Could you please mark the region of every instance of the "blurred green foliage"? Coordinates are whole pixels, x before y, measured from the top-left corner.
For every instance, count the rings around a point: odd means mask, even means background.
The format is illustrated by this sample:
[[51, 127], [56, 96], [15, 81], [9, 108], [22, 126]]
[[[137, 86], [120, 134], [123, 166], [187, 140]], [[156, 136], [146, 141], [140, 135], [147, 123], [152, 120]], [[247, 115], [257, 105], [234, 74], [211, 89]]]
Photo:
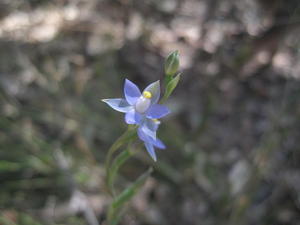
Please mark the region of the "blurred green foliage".
[[4, 0], [0, 6], [0, 224], [79, 224], [91, 224], [95, 216], [100, 225], [104, 218], [109, 200], [105, 191], [104, 158], [111, 143], [125, 131], [126, 127], [121, 116], [107, 108], [99, 99], [122, 95], [122, 87], [125, 76], [142, 86], [152, 81], [164, 78], [163, 60], [170, 50], [179, 49], [181, 54], [183, 75], [174, 95], [167, 101], [173, 113], [163, 123], [159, 135], [168, 147], [165, 151], [158, 151], [159, 161], [154, 164], [142, 148], [122, 167], [119, 185], [125, 187], [150, 165], [154, 167], [154, 172], [142, 192], [135, 197], [126, 212], [121, 224], [196, 224], [271, 224], [295, 225], [299, 223], [299, 161], [300, 119], [299, 98], [300, 94], [299, 69], [299, 1], [293, 0], [286, 2], [282, 0], [229, 1], [193, 0], [175, 1], [165, 0], [161, 1], [153, 0], [143, 3], [139, 1], [26, 1]]

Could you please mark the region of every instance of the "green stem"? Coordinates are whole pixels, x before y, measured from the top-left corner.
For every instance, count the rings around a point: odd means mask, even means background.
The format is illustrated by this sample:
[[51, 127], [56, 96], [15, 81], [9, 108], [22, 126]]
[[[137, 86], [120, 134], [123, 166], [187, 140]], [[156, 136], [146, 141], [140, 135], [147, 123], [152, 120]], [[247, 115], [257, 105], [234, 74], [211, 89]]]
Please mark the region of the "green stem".
[[112, 157], [115, 152], [116, 151], [123, 145], [135, 137], [136, 133], [137, 126], [129, 126], [127, 130], [112, 144], [108, 151], [105, 163], [106, 174], [108, 174], [108, 172], [110, 164]]
[[112, 193], [114, 197], [115, 192], [114, 187], [114, 181], [118, 172], [119, 168], [128, 160], [133, 153], [130, 151], [131, 145], [131, 143], [129, 143], [126, 149], [117, 155], [110, 168], [109, 169], [107, 179], [107, 186], [108, 188]]

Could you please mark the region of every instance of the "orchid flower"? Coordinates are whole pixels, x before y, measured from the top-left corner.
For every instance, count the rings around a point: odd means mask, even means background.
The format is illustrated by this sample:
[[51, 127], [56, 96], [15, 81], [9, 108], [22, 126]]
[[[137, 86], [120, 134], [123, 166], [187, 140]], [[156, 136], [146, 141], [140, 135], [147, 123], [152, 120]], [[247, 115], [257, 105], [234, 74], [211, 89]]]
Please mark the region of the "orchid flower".
[[158, 103], [160, 96], [160, 85], [159, 81], [154, 82], [149, 85], [141, 92], [139, 88], [132, 82], [127, 79], [126, 78], [124, 86], [124, 91], [125, 99], [120, 98], [110, 99], [103, 99], [102, 101], [108, 104], [109, 106], [117, 111], [125, 113], [125, 122], [128, 124], [133, 124], [138, 125], [138, 134], [139, 138], [143, 141], [148, 152], [152, 158], [156, 161], [156, 157], [154, 147], [163, 149], [165, 146], [156, 136], [156, 132], [160, 123], [156, 120], [165, 116], [170, 113], [169, 109], [165, 106]]

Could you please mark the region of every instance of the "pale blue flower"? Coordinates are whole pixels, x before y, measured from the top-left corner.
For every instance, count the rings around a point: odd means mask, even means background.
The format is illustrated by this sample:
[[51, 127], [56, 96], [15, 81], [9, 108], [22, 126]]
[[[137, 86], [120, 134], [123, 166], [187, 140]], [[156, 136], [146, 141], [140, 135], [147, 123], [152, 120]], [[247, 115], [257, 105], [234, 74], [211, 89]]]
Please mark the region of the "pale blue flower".
[[161, 118], [165, 116], [170, 113], [169, 109], [165, 106], [158, 103], [160, 96], [160, 85], [159, 80], [147, 86], [142, 93], [137, 86], [132, 82], [126, 79], [125, 81], [124, 90], [125, 99], [120, 98], [112, 99], [103, 99], [104, 102], [117, 111], [125, 113], [125, 122], [128, 124], [134, 124], [138, 125], [138, 135], [141, 140], [144, 141], [147, 150], [153, 159], [156, 160], [156, 154], [155, 156], [154, 146], [158, 148], [165, 148], [164, 144], [156, 137], [156, 132], [158, 128], [158, 123], [156, 120]]

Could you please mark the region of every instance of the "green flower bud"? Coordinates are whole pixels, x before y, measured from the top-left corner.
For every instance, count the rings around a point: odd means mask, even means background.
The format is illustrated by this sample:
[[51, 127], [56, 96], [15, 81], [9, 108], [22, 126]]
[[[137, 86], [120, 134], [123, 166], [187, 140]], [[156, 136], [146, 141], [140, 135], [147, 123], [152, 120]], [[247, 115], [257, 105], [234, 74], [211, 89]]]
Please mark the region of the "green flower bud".
[[175, 75], [179, 67], [179, 54], [178, 50], [175, 51], [169, 54], [165, 62], [165, 67], [164, 65], [165, 70], [165, 74], [168, 76], [172, 76]]

